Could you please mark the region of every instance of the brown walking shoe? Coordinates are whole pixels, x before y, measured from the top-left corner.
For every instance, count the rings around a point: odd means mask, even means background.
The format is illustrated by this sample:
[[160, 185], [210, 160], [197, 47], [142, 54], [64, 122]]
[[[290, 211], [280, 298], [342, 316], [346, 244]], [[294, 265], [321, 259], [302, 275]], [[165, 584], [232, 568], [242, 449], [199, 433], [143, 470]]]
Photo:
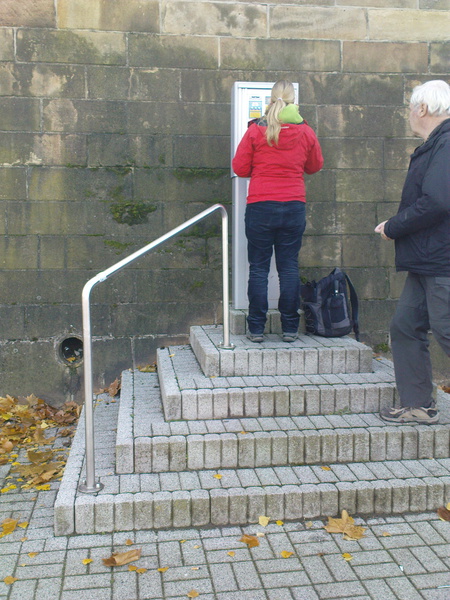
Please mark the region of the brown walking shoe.
[[435, 424], [439, 422], [439, 412], [432, 406], [427, 408], [423, 407], [408, 407], [383, 409], [380, 413], [380, 418], [388, 422], [401, 424], [406, 423]]

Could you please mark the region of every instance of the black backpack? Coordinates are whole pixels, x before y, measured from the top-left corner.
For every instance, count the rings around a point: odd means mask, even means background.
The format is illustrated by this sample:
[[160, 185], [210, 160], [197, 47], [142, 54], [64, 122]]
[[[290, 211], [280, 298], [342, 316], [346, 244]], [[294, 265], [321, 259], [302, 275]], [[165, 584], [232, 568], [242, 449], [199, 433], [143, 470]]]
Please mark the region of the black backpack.
[[[353, 329], [356, 340], [359, 340], [358, 305], [358, 298], [354, 287], [348, 276], [337, 267], [329, 275], [318, 281], [307, 282], [301, 286], [302, 306], [305, 314], [306, 332], [326, 337], [339, 337], [349, 334]], [[347, 284], [350, 292], [351, 309], [348, 301]]]

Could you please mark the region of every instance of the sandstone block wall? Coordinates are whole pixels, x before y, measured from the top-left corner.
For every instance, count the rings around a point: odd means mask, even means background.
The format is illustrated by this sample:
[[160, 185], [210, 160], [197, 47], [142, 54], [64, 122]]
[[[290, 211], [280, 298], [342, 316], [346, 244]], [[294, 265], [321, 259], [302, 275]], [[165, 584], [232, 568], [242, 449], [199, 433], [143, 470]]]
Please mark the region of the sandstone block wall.
[[[388, 321], [401, 288], [401, 276], [394, 273], [392, 245], [384, 244], [372, 233], [375, 225], [395, 212], [410, 153], [418, 143], [408, 130], [407, 101], [413, 86], [429, 78], [448, 78], [450, 51], [450, 0], [303, 0], [241, 1], [113, 0], [0, 0], [0, 394], [38, 394], [58, 403], [70, 395], [79, 397], [82, 368], [75, 360], [61, 360], [61, 341], [81, 335], [81, 290], [89, 278], [217, 201], [230, 206], [229, 151], [231, 85], [236, 80], [275, 80], [282, 76], [299, 82], [301, 111], [317, 132], [325, 154], [325, 169], [308, 180], [308, 226], [301, 258], [304, 276], [317, 278], [335, 266], [345, 267], [360, 292], [362, 329], [367, 340], [374, 344], [386, 341]], [[212, 218], [93, 290], [94, 367], [97, 386], [110, 382], [124, 368], [154, 361], [155, 349], [168, 342], [186, 341], [189, 325], [221, 320], [221, 292], [219, 218]]]

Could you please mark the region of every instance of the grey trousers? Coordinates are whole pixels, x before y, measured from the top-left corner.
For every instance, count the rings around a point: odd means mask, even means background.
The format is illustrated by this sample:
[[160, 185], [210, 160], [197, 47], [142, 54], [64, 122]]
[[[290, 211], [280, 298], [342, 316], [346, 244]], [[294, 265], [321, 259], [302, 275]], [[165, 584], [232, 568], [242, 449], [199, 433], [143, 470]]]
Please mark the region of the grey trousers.
[[434, 336], [446, 354], [450, 357], [450, 277], [432, 277], [408, 273], [407, 279], [390, 326], [392, 351], [397, 388], [400, 396], [401, 405], [411, 407], [429, 407], [432, 402], [432, 370], [429, 349], [428, 330], [432, 331]]

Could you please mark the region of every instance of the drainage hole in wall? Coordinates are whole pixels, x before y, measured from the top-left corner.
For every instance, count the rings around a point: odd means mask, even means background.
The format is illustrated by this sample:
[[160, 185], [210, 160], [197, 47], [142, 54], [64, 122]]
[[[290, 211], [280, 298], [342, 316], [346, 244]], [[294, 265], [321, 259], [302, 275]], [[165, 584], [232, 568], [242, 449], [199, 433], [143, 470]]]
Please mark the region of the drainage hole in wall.
[[66, 337], [60, 344], [59, 351], [61, 359], [67, 364], [73, 366], [77, 366], [82, 363], [83, 355], [83, 344], [82, 340], [76, 337]]

